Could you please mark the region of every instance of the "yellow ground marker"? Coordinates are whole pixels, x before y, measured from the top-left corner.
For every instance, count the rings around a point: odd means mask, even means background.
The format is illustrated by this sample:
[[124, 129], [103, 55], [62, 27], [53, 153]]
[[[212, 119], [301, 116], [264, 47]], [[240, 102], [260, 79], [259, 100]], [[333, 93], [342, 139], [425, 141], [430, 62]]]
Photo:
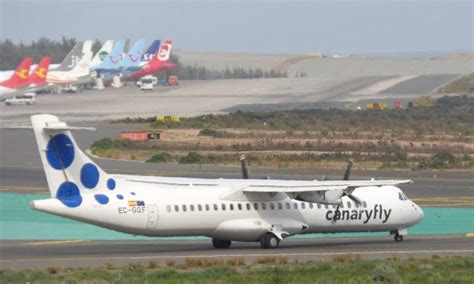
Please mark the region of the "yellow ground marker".
[[57, 241], [53, 241], [35, 242], [25, 243], [25, 245], [36, 246], [56, 244], [64, 244], [73, 243], [86, 242], [86, 240], [59, 240]]
[[474, 233], [468, 233], [464, 235], [467, 237], [469, 237], [474, 238]]

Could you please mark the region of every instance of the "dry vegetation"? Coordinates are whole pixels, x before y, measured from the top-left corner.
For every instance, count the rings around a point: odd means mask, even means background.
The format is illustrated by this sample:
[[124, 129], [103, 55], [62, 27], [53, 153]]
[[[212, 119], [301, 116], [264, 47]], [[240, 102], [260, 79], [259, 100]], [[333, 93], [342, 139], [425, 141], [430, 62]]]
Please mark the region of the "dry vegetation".
[[474, 98], [465, 97], [446, 97], [430, 102], [429, 106], [403, 110], [365, 111], [335, 110], [315, 110], [287, 111], [264, 113], [233, 113], [225, 115], [209, 115], [184, 119], [179, 123], [157, 123], [150, 119], [125, 120], [125, 122], [139, 122], [148, 123], [151, 129], [165, 129], [165, 139], [160, 141], [134, 142], [119, 139], [115, 140], [105, 139], [94, 144], [92, 148], [93, 153], [103, 157], [138, 160], [150, 162], [211, 164], [238, 164], [240, 155], [245, 154], [252, 166], [340, 168], [348, 159], [354, 159], [358, 168], [415, 169], [433, 168], [438, 169], [470, 169], [474, 167]]

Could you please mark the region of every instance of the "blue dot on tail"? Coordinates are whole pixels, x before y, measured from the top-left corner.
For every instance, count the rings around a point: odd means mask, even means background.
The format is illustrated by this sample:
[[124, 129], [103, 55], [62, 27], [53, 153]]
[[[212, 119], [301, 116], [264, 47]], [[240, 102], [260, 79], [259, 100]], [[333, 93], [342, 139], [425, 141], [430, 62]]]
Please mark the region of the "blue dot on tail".
[[136, 193], [135, 192], [131, 192], [131, 195], [136, 195]]
[[107, 204], [109, 202], [109, 198], [105, 195], [101, 194], [95, 194], [94, 196], [97, 202], [101, 204]]
[[99, 173], [98, 169], [95, 165], [91, 163], [87, 163], [81, 168], [80, 177], [82, 184], [87, 188], [91, 189], [97, 186], [99, 179]]
[[75, 183], [71, 182], [65, 182], [60, 185], [56, 194], [56, 198], [62, 202], [65, 205], [72, 208], [77, 207], [82, 203], [82, 198], [78, 187]]
[[116, 185], [116, 183], [114, 179], [113, 178], [109, 178], [107, 181], [107, 185], [108, 189], [113, 190], [115, 189]]
[[124, 198], [123, 195], [119, 194], [117, 194], [116, 197], [120, 200], [122, 200]]
[[48, 141], [46, 154], [48, 163], [55, 169], [59, 170], [68, 168], [72, 163], [74, 159], [74, 146], [71, 140], [67, 135], [63, 134], [57, 134]]

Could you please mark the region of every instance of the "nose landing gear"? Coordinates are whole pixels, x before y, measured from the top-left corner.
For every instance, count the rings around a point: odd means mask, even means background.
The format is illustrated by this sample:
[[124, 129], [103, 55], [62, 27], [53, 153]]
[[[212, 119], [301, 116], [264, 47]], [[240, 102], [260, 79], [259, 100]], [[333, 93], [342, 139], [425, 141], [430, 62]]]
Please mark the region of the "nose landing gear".
[[406, 229], [402, 229], [404, 230], [398, 230], [392, 231], [389, 233], [394, 235], [394, 238], [395, 242], [402, 242], [403, 240], [403, 236], [407, 234], [407, 233]]
[[395, 242], [399, 242], [403, 241], [403, 236], [398, 234], [397, 232], [394, 237]]

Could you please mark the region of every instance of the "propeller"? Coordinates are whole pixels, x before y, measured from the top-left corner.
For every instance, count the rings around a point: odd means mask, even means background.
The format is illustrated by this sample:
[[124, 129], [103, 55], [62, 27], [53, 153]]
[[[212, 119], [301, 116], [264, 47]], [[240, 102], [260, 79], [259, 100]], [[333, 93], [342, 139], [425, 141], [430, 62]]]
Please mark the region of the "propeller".
[[351, 159], [349, 159], [348, 162], [348, 164], [344, 173], [343, 180], [349, 180], [351, 172], [351, 169], [353, 164], [353, 160]]
[[242, 174], [242, 178], [245, 179], [249, 179], [249, 173], [248, 169], [247, 160], [245, 155], [241, 155], [240, 158]]
[[[349, 189], [348, 191], [344, 191], [341, 197], [347, 196], [347, 197], [353, 201], [357, 206], [361, 204], [361, 203], [360, 199], [352, 195], [352, 193], [354, 189]], [[349, 159], [348, 162], [346, 169], [344, 173], [343, 180], [348, 180], [350, 179], [351, 171], [353, 164], [354, 163], [352, 159]], [[340, 208], [340, 204], [338, 204], [335, 210], [336, 212], [339, 211]], [[333, 218], [332, 222], [335, 223], [335, 218]], [[335, 213], [334, 217], [336, 215]]]

